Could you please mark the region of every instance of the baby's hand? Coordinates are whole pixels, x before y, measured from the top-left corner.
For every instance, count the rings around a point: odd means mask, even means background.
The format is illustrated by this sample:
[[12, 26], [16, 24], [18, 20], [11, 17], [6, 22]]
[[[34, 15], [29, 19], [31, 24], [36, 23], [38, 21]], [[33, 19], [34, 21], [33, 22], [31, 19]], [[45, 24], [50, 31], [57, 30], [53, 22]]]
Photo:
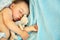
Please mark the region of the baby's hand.
[[34, 27], [36, 30], [37, 32], [38, 30], [38, 26], [36, 25], [34, 25]]
[[29, 36], [29, 34], [25, 31], [23, 29], [23, 32], [21, 36], [23, 40], [27, 40], [27, 39]]
[[34, 31], [37, 32], [38, 30], [38, 29], [37, 25], [32, 25], [34, 26], [25, 27], [24, 30], [28, 32]]

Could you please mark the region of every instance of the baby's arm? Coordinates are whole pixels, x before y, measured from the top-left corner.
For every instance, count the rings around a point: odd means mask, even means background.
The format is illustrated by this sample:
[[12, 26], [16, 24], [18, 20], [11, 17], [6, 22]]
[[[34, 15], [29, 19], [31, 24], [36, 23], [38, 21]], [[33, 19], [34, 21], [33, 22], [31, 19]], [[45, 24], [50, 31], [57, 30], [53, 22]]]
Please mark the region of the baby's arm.
[[38, 26], [36, 25], [31, 25], [33, 26], [25, 27], [24, 30], [28, 32], [35, 31], [37, 32], [38, 30]]
[[10, 34], [9, 29], [5, 26], [3, 22], [2, 13], [0, 11], [0, 32], [3, 34], [0, 34], [1, 38], [0, 36], [1, 39], [0, 40], [6, 39], [7, 40], [9, 38]]
[[[12, 13], [10, 9], [9, 8], [5, 8], [7, 9], [3, 10], [2, 14], [3, 12], [3, 19], [6, 26], [12, 31], [20, 35], [23, 39], [27, 39], [29, 35], [28, 34], [27, 32], [23, 31], [17, 27], [17, 24], [16, 26], [12, 19], [12, 17], [8, 14], [11, 14]], [[26, 35], [23, 35], [24, 34]]]

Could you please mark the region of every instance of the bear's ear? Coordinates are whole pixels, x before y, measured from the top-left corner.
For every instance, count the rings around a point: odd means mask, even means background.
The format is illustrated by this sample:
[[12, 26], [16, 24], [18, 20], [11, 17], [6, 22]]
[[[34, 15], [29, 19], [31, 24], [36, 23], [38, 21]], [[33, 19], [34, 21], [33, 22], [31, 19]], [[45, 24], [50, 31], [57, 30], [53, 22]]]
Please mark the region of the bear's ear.
[[28, 22], [28, 17], [27, 19], [26, 15], [24, 15], [21, 20], [22, 24], [26, 25]]

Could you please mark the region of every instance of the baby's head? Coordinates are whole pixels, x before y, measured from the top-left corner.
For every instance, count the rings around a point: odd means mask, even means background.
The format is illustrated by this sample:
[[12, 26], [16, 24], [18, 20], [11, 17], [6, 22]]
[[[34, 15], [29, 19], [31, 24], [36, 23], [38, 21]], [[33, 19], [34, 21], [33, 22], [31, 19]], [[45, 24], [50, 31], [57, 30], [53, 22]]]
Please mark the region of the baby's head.
[[28, 15], [29, 13], [28, 3], [24, 0], [15, 0], [10, 6], [10, 7], [12, 11], [13, 19], [16, 21], [22, 18], [24, 14], [25, 15]]

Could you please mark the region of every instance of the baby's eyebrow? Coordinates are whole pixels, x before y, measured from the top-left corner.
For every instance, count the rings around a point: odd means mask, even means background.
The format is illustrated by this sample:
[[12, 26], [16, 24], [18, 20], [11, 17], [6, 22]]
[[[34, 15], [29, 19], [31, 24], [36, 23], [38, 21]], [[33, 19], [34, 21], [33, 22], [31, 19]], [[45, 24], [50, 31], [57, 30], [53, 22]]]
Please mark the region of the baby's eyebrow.
[[21, 7], [20, 10], [21, 12], [25, 12], [24, 11]]
[[23, 15], [27, 15], [29, 14], [25, 13], [25, 11], [21, 8], [20, 7], [20, 11]]
[[23, 9], [21, 7], [20, 10], [21, 11], [23, 12]]
[[21, 9], [18, 11], [21, 13], [23, 13], [23, 10]]

